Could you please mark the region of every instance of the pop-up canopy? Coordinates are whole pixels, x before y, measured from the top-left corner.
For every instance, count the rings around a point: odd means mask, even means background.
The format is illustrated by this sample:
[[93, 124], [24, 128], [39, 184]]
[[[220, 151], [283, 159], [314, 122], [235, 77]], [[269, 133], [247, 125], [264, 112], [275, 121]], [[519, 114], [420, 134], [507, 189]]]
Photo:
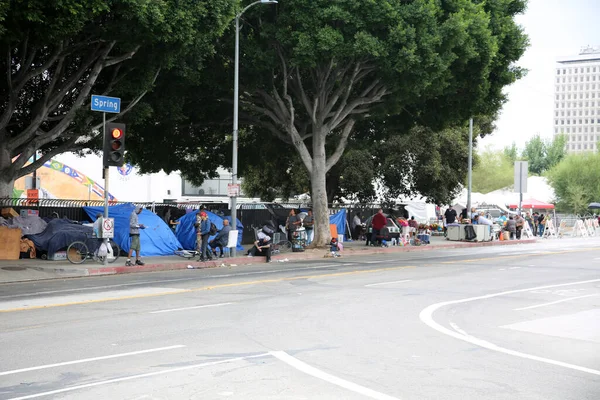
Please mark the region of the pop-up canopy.
[[[537, 200], [535, 199], [531, 198], [522, 201], [522, 206], [521, 204], [522, 209], [553, 209], [555, 208], [554, 204], [546, 203]], [[509, 208], [517, 208], [520, 206], [517, 204], [511, 204], [510, 203]]]

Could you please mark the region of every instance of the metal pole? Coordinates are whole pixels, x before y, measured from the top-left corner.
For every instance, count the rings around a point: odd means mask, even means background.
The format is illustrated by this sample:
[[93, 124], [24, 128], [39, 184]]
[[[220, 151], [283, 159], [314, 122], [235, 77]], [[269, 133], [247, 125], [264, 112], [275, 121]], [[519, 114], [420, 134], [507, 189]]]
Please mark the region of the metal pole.
[[[239, 22], [241, 14], [238, 14], [235, 19], [235, 52], [234, 75], [234, 99], [233, 132], [233, 146], [232, 169], [232, 184], [237, 184], [238, 164], [238, 119], [239, 97], [239, 29], [240, 31]], [[232, 229], [237, 230], [237, 193], [234, 194], [231, 199], [231, 209]], [[236, 257], [236, 247], [231, 248], [231, 256]]]
[[[104, 178], [104, 219], [108, 219], [108, 204], [109, 182], [109, 168], [104, 166], [104, 174], [103, 172]], [[106, 137], [106, 113], [103, 113], [103, 142]], [[108, 239], [104, 238], [103, 241], [106, 249], [108, 249]], [[108, 266], [108, 257], [105, 257], [103, 264]]]
[[467, 211], [469, 216], [471, 216], [471, 204], [472, 182], [472, 161], [473, 139], [473, 121], [472, 117], [469, 121], [469, 145], [468, 168], [468, 188], [467, 207]]
[[523, 176], [522, 172], [523, 168], [523, 164], [521, 161], [519, 164], [520, 169], [519, 174], [520, 177], [519, 182], [519, 190], [520, 196], [518, 212], [520, 216], [521, 214], [523, 197], [522, 186], [523, 188], [522, 182], [523, 184]]

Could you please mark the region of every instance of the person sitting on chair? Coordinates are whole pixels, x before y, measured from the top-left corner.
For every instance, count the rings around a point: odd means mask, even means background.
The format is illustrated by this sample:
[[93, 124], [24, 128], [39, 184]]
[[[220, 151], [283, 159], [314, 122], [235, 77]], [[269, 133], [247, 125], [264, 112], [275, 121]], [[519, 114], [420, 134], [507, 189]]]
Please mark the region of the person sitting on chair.
[[220, 253], [219, 257], [222, 258], [224, 257], [223, 248], [228, 245], [229, 232], [233, 229], [229, 226], [229, 222], [226, 218], [223, 221], [223, 227], [217, 234], [209, 243], [209, 245], [215, 258], [217, 257], [216, 247], [220, 249]]

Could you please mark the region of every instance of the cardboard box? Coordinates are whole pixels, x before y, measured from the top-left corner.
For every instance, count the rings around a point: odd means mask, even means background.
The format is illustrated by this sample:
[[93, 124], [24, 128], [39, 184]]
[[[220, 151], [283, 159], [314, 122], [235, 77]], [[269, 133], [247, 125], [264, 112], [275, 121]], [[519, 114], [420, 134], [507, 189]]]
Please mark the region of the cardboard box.
[[20, 242], [22, 234], [21, 229], [17, 229], [9, 228], [4, 226], [0, 226], [0, 260], [18, 260], [20, 256]]
[[21, 210], [20, 211], [20, 216], [24, 218], [26, 217], [33, 216], [39, 216], [39, 210], [23, 209]]
[[17, 217], [20, 215], [12, 208], [3, 208], [0, 212], [0, 214], [2, 217], [7, 218]]

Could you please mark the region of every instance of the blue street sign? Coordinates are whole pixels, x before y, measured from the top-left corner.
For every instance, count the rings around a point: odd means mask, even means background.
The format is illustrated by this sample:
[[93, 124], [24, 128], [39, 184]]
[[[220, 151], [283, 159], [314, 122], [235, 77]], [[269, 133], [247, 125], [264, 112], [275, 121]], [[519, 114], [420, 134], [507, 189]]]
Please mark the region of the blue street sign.
[[120, 113], [121, 102], [120, 98], [111, 97], [96, 95], [91, 95], [91, 111], [97, 111], [111, 113]]

